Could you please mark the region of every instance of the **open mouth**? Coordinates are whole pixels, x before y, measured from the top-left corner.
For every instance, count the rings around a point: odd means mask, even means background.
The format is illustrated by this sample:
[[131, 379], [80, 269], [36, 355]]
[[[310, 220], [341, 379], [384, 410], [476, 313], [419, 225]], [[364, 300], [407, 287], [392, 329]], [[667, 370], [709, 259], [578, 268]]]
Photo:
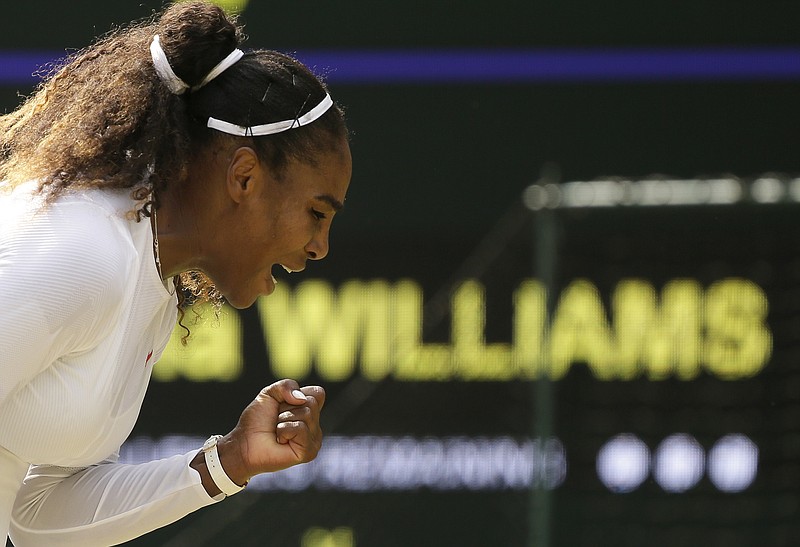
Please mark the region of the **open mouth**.
[[303, 265], [303, 267], [295, 268], [282, 264], [279, 265], [288, 273], [293, 273], [302, 271], [305, 269]]
[[[305, 269], [305, 265], [298, 267], [294, 267], [283, 264], [276, 264], [283, 268], [287, 273], [293, 273], [302, 271]], [[277, 285], [278, 281], [275, 276], [275, 275], [270, 272], [270, 274], [273, 290], [275, 285]]]

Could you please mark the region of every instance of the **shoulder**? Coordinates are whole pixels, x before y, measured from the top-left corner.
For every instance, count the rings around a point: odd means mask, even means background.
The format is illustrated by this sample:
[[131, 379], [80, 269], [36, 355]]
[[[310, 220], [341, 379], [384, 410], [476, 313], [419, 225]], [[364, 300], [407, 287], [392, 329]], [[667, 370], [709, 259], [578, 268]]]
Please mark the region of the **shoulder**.
[[127, 205], [133, 208], [134, 201], [121, 202], [117, 196], [98, 192], [89, 192], [66, 196], [46, 205], [30, 200], [11, 204], [10, 216], [15, 222], [4, 222], [0, 229], [0, 251], [6, 267], [30, 272], [33, 276], [78, 280], [82, 285], [100, 283], [109, 288], [128, 277], [137, 260], [136, 250], [133, 244], [132, 222], [123, 207]]
[[13, 311], [6, 314], [2, 321], [30, 321], [33, 317], [51, 333], [58, 332], [65, 348], [82, 348], [90, 346], [105, 335], [122, 312], [135, 289], [140, 257], [133, 240], [149, 230], [149, 223], [137, 223], [125, 213], [135, 205], [132, 200], [107, 199], [102, 195], [90, 194], [70, 196], [42, 206], [32, 206], [30, 201], [22, 200], [12, 206], [7, 203], [0, 205], [0, 214], [8, 211], [15, 222], [0, 219], [0, 284]]

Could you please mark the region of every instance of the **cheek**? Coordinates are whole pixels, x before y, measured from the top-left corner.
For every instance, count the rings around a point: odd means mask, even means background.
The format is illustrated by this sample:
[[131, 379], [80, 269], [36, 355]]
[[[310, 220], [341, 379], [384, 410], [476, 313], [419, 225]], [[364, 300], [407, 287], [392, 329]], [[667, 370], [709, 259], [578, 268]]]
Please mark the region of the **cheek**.
[[237, 249], [232, 249], [232, 253], [242, 253], [248, 256], [240, 258], [239, 263], [243, 265], [247, 262], [249, 269], [256, 268], [261, 269], [292, 256], [301, 251], [314, 236], [318, 225], [305, 207], [290, 201], [276, 202], [271, 203], [272, 207], [260, 212], [260, 218], [252, 218], [237, 241]]
[[303, 215], [284, 216], [279, 223], [276, 223], [275, 229], [270, 233], [272, 245], [286, 252], [290, 252], [304, 247], [314, 236], [316, 228], [316, 224], [310, 214]]

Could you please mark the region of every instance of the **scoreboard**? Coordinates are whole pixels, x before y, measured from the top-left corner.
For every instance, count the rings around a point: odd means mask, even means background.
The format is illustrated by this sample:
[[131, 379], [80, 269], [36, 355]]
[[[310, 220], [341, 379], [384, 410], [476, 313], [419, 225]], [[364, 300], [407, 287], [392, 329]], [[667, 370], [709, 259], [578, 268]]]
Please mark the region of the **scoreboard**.
[[[357, 545], [665, 545], [713, 544], [723, 538], [728, 545], [788, 545], [800, 538], [797, 514], [800, 446], [795, 442], [800, 368], [797, 361], [800, 264], [798, 256], [800, 179], [766, 176], [752, 181], [729, 178], [694, 180], [604, 180], [530, 185], [519, 201], [471, 253], [425, 241], [409, 241], [406, 249], [370, 249], [369, 259], [388, 265], [385, 277], [352, 278], [352, 267], [323, 278], [280, 279], [277, 292], [244, 312], [206, 310], [187, 347], [179, 345], [180, 330], [157, 367], [139, 427], [123, 453], [127, 461], [141, 461], [191, 447], [212, 431], [226, 431], [259, 386], [283, 375], [326, 386], [329, 396], [323, 421], [327, 441], [316, 462], [253, 480], [247, 492], [188, 519], [218, 541], [238, 537], [242, 544]], [[182, 536], [171, 528], [157, 534]], [[156, 544], [151, 537], [132, 544]]]

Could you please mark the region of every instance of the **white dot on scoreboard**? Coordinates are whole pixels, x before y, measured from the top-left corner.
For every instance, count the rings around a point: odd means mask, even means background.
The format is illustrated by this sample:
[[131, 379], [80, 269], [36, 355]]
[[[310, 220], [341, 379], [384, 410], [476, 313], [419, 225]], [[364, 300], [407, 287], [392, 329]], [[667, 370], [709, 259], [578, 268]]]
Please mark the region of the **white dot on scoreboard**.
[[695, 486], [703, 476], [705, 469], [705, 455], [703, 449], [693, 436], [683, 433], [677, 433], [664, 439], [657, 448], [655, 452], [653, 474], [657, 483], [667, 492], [683, 492]]
[[610, 440], [600, 449], [597, 459], [597, 470], [599, 478], [610, 491], [618, 493], [625, 493], [630, 492], [638, 488], [648, 475], [650, 468], [650, 451], [644, 442], [634, 435], [625, 433], [616, 436]]
[[709, 452], [708, 461], [708, 475], [713, 484], [721, 491], [730, 493], [739, 492], [749, 487], [755, 478], [758, 465], [758, 448], [754, 442], [746, 436], [741, 434], [730, 434], [718, 440]]

